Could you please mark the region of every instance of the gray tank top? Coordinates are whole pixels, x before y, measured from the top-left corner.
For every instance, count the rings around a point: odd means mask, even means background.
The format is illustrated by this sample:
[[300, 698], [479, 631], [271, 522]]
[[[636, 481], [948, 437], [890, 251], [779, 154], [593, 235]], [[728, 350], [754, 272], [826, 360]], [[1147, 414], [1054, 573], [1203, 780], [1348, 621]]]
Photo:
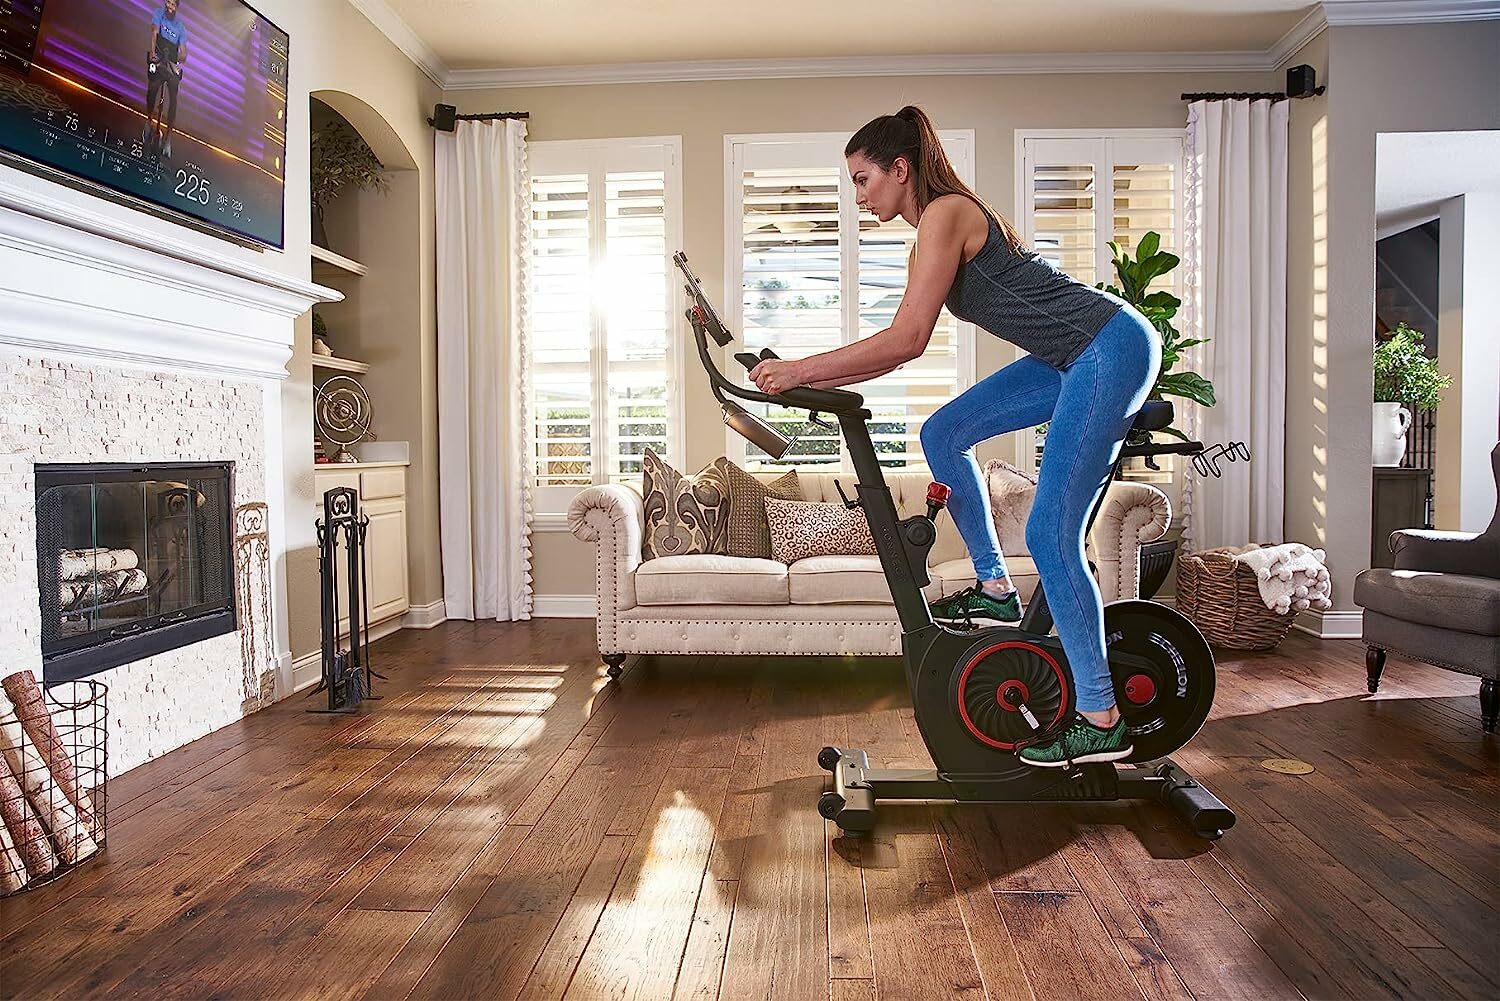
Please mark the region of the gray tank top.
[[1013, 252], [998, 224], [990, 218], [987, 242], [975, 257], [959, 267], [945, 304], [953, 316], [975, 324], [1061, 370], [1073, 362], [1125, 303], [1117, 297], [1089, 286], [1060, 271], [1034, 251]]

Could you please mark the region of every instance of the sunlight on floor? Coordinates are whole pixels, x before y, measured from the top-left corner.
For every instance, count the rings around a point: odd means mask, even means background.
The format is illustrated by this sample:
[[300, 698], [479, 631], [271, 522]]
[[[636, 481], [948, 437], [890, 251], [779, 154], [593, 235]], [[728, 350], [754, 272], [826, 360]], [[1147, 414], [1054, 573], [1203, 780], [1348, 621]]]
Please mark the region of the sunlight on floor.
[[630, 907], [641, 907], [640, 920], [654, 919], [655, 902], [677, 891], [694, 890], [702, 883], [704, 892], [718, 892], [712, 880], [704, 880], [701, 864], [690, 864], [689, 855], [712, 843], [713, 821], [692, 802], [684, 791], [680, 789], [673, 792], [673, 802], [659, 813], [650, 835], [649, 848], [630, 897]]

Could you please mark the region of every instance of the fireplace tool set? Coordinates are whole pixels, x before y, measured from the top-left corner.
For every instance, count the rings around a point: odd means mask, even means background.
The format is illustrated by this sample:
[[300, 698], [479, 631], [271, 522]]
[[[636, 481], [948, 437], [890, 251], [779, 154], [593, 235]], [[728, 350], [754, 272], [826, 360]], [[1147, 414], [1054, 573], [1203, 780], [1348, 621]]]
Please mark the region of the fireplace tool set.
[[[353, 713], [364, 699], [382, 697], [373, 693], [373, 679], [386, 677], [371, 668], [368, 649], [368, 595], [365, 548], [369, 517], [359, 512], [357, 491], [346, 486], [324, 492], [324, 516], [317, 522], [321, 592], [321, 682], [312, 694], [327, 691], [327, 708], [307, 710], [316, 713]], [[341, 609], [338, 575], [345, 574], [348, 609], [348, 646], [341, 646]]]

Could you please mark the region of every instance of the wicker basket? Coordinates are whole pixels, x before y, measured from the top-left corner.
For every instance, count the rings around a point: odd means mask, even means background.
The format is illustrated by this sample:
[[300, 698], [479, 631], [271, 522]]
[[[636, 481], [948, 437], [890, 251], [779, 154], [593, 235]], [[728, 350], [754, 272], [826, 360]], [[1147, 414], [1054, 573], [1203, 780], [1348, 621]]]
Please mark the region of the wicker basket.
[[1177, 609], [1193, 621], [1212, 645], [1239, 650], [1270, 650], [1284, 639], [1297, 615], [1296, 611], [1280, 614], [1266, 607], [1261, 597], [1255, 572], [1223, 551], [1206, 550], [1184, 555], [1178, 562]]

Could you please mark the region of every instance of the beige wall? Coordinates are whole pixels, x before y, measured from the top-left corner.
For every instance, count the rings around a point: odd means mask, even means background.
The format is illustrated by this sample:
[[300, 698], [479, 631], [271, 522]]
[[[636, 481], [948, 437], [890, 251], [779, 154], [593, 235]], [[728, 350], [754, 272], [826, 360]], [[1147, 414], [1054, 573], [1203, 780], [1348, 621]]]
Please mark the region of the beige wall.
[[[1326, 416], [1327, 355], [1327, 139], [1329, 94], [1292, 102], [1289, 119], [1288, 154], [1288, 227], [1286, 420], [1284, 529], [1287, 539], [1318, 547], [1326, 544], [1328, 525], [1326, 502], [1328, 427]], [[1328, 82], [1328, 32], [1324, 31], [1293, 56], [1290, 63], [1313, 65], [1320, 82]]]
[[1449, 24], [1330, 28], [1294, 60], [1326, 65], [1327, 96], [1294, 108], [1290, 193], [1296, 223], [1292, 261], [1302, 269], [1289, 285], [1288, 366], [1287, 530], [1289, 537], [1327, 549], [1335, 610], [1352, 610], [1353, 577], [1368, 565], [1370, 548], [1371, 346], [1374, 325], [1375, 153], [1377, 133], [1500, 128], [1500, 21]]
[[[412, 62], [345, 0], [260, 0], [257, 8], [291, 35], [285, 253], [243, 252], [268, 266], [300, 277], [310, 276], [310, 234], [308, 180], [308, 111], [312, 92], [333, 91], [355, 96], [372, 111], [411, 154], [423, 193], [418, 200], [417, 245], [408, 263], [417, 270], [411, 285], [417, 306], [410, 338], [421, 347], [412, 354], [429, 357], [435, 340], [431, 178], [432, 144], [425, 118], [441, 92]], [[294, 658], [313, 652], [318, 646], [318, 585], [316, 539], [311, 513], [316, 497], [312, 464], [311, 321], [306, 315], [297, 323], [297, 345], [282, 394], [287, 465], [285, 472], [288, 601], [291, 651]], [[435, 503], [424, 514], [411, 519], [409, 549], [415, 553], [436, 551]], [[436, 577], [424, 567], [419, 578], [414, 560], [413, 595], [441, 593], [426, 577]], [[435, 370], [426, 368], [420, 386], [435, 385]], [[422, 436], [413, 433], [414, 460]]]
[[[1182, 127], [1185, 123], [1184, 91], [1270, 89], [1280, 86], [1276, 74], [1162, 74], [1137, 74], [780, 80], [513, 89], [448, 93], [447, 100], [464, 113], [517, 109], [531, 112], [528, 132], [532, 141], [646, 135], [681, 135], [683, 144], [684, 248], [712, 295], [722, 298], [724, 185], [723, 136], [738, 133], [805, 132], [851, 133], [874, 115], [893, 112], [906, 102], [923, 105], [941, 128], [975, 130], [977, 190], [1003, 212], [1013, 213], [1015, 181], [1014, 131], [1018, 129]], [[533, 541], [537, 595], [590, 595], [594, 590], [591, 549], [564, 532], [538, 532]], [[725, 451], [724, 429], [696, 361], [688, 359], [686, 464], [694, 470]], [[981, 378], [1012, 359], [1015, 351], [996, 339], [981, 335], [977, 358]], [[992, 444], [989, 454], [1014, 455], [1013, 442]]]

